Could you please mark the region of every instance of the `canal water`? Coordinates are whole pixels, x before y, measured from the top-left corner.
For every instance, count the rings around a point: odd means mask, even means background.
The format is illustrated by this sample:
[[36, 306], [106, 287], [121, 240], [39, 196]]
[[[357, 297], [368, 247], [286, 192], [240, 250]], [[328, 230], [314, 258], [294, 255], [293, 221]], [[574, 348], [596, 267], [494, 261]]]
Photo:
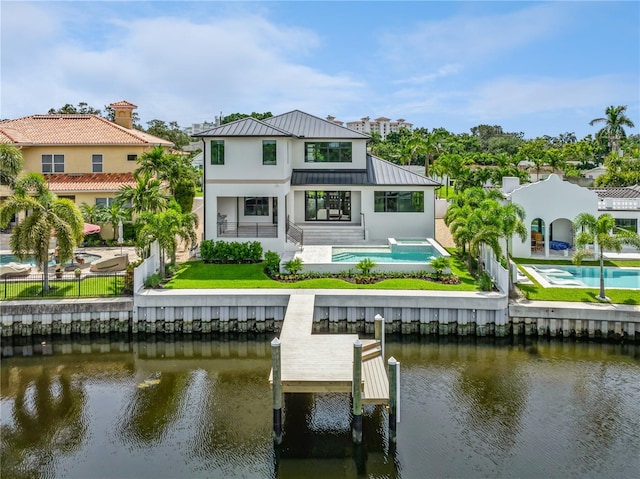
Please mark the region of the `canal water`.
[[386, 411], [380, 407], [366, 406], [363, 421], [363, 444], [355, 448], [350, 439], [350, 400], [346, 394], [286, 395], [283, 445], [275, 449], [271, 440], [270, 337], [224, 338], [217, 336], [184, 341], [175, 338], [136, 340], [113, 338], [16, 343], [3, 339], [1, 373], [1, 478], [406, 478], [486, 477], [525, 478], [636, 478], [640, 465], [640, 347], [636, 345], [537, 341], [524, 343], [416, 338], [390, 338], [386, 351], [401, 362], [401, 398], [397, 445], [388, 443]]

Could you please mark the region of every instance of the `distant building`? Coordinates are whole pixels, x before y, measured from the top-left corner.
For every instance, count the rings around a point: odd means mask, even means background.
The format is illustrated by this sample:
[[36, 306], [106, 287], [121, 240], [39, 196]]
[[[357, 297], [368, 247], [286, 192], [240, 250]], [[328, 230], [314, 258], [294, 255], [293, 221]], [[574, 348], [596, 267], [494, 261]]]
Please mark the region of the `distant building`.
[[207, 122], [207, 121], [200, 123], [194, 123], [189, 127], [185, 127], [183, 131], [189, 135], [189, 136], [193, 136], [216, 127], [220, 125], [219, 119], [217, 116], [215, 122]]
[[397, 132], [402, 128], [406, 128], [412, 131], [413, 124], [405, 121], [404, 119], [399, 119], [396, 121], [392, 121], [388, 118], [384, 117], [380, 117], [370, 121], [370, 117], [364, 117], [360, 120], [346, 123], [346, 127], [360, 133], [369, 134], [373, 132], [379, 133], [383, 141], [390, 132]]

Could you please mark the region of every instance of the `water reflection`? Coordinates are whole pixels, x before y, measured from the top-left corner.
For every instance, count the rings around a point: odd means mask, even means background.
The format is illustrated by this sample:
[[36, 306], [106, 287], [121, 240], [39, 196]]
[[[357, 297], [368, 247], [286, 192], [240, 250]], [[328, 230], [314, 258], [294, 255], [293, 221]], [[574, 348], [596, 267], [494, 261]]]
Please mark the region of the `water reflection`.
[[48, 470], [58, 457], [74, 453], [84, 441], [87, 428], [83, 415], [86, 397], [83, 385], [73, 380], [69, 371], [44, 367], [40, 367], [3, 369], [2, 374], [7, 376], [8, 381], [3, 383], [2, 398], [8, 393], [12, 398], [11, 423], [4, 420], [0, 429], [2, 437], [2, 473], [4, 477], [40, 477], [44, 471]]
[[401, 417], [396, 448], [388, 442], [386, 409], [366, 405], [363, 420], [363, 444], [355, 447], [350, 440], [351, 406], [347, 394], [286, 394], [283, 445], [274, 449], [271, 438], [271, 393], [268, 381], [271, 337], [229, 339], [210, 335], [197, 341], [164, 340], [159, 336], [146, 341], [108, 340], [74, 342], [49, 341], [46, 349], [2, 341], [3, 351], [14, 354], [3, 358], [1, 370], [2, 477], [232, 477], [283, 478], [369, 477], [376, 478], [460, 477], [628, 477], [637, 472], [640, 422], [639, 346], [550, 342], [519, 344], [508, 341], [435, 341], [425, 338], [391, 338], [386, 351], [401, 361]]

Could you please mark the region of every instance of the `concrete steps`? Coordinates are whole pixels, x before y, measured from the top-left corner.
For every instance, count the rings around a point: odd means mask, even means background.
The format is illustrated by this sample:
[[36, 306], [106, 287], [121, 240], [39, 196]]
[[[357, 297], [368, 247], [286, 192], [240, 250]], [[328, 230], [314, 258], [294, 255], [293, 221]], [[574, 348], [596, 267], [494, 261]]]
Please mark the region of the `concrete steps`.
[[298, 225], [304, 230], [304, 245], [350, 245], [365, 244], [364, 234], [361, 226], [336, 226], [326, 225], [318, 226]]

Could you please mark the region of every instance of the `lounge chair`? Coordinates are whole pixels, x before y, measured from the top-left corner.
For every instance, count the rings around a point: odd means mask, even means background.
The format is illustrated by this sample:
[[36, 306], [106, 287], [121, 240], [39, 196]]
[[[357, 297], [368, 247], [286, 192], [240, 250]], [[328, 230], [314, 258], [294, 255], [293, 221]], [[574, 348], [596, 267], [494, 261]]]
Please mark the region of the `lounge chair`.
[[28, 276], [30, 273], [32, 268], [31, 265], [26, 264], [22, 264], [14, 262], [11, 262], [7, 264], [0, 265], [0, 277], [17, 277]]
[[91, 264], [90, 269], [91, 272], [110, 272], [123, 271], [126, 269], [128, 262], [128, 254], [124, 254], [124, 255], [96, 261]]

